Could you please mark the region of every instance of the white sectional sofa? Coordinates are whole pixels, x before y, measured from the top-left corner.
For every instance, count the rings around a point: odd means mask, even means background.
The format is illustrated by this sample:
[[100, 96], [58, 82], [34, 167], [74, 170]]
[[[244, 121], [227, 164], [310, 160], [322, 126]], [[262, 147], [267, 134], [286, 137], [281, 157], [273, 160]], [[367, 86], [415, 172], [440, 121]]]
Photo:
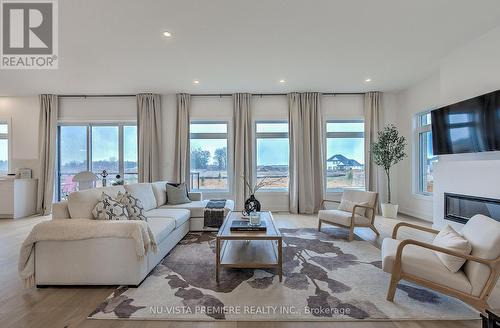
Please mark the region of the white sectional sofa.
[[[148, 224], [156, 238], [158, 249], [157, 253], [151, 252], [140, 261], [136, 256], [134, 240], [127, 238], [97, 238], [81, 240], [55, 241], [41, 241], [35, 244], [35, 261], [36, 285], [40, 287], [50, 285], [139, 285], [147, 275], [180, 240], [190, 231], [197, 231], [204, 230], [203, 219], [203, 212], [208, 200], [203, 201], [201, 193], [188, 193], [191, 203], [176, 205], [167, 205], [166, 185], [167, 181], [161, 181], [152, 183], [142, 183], [93, 189], [71, 193], [67, 200], [53, 204], [53, 219], [93, 219], [91, 211], [100, 199], [103, 191], [114, 198], [119, 191], [123, 192], [127, 191], [136, 197], [140, 199], [145, 209]], [[228, 199], [225, 210], [226, 214], [234, 208], [234, 202]]]

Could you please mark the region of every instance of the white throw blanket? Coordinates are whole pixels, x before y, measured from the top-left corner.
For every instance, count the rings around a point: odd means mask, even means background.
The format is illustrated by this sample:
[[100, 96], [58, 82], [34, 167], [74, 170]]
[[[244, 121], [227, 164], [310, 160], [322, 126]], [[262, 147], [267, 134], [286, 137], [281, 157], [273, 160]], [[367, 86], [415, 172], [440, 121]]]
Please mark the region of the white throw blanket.
[[138, 220], [112, 220], [108, 221], [84, 219], [68, 219], [64, 220], [53, 220], [42, 222], [34, 226], [31, 232], [21, 246], [18, 267], [19, 274], [24, 281], [26, 286], [30, 287], [34, 286], [35, 282], [34, 251], [36, 242], [43, 241], [60, 241], [79, 240], [110, 237], [121, 238], [133, 238], [136, 244], [136, 252], [139, 260], [143, 258], [149, 250], [157, 252], [157, 246], [155, 238], [147, 222]]

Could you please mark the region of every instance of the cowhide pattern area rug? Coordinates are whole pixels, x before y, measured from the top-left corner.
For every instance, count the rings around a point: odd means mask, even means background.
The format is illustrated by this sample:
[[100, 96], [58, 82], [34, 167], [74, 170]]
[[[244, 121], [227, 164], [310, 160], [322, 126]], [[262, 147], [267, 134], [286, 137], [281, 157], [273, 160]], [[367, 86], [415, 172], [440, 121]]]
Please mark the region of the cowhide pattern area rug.
[[272, 270], [232, 269], [221, 269], [220, 284], [215, 283], [215, 233], [189, 233], [162, 261], [138, 288], [119, 287], [88, 317], [95, 319], [205, 320], [240, 320], [244, 321], [265, 320], [303, 321], [308, 320], [442, 320], [479, 319], [478, 313], [459, 301], [428, 289], [404, 282], [399, 284], [394, 303], [385, 301], [390, 275], [381, 270], [380, 251], [373, 245], [358, 238], [348, 243], [342, 229], [326, 228], [322, 233], [312, 229], [281, 229], [283, 236], [283, 282], [279, 283], [279, 278]]

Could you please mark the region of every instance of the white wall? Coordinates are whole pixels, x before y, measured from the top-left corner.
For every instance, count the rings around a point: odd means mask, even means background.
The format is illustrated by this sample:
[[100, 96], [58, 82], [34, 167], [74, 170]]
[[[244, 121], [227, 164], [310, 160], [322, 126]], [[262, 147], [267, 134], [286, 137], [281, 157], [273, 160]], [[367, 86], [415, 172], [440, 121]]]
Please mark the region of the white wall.
[[59, 122], [63, 122], [67, 123], [76, 122], [133, 122], [137, 120], [136, 99], [133, 97], [108, 97], [96, 98], [92, 97], [86, 98], [67, 98], [61, 97], [59, 105]]
[[[457, 192], [467, 187], [468, 194], [482, 194], [482, 190], [474, 189], [463, 176], [458, 176], [453, 161], [468, 161], [471, 168], [478, 164], [484, 169], [474, 172], [475, 179], [485, 182], [490, 180], [490, 172], [498, 169], [499, 152], [484, 153], [463, 155], [450, 155], [445, 158], [441, 157], [434, 176], [435, 193], [433, 197], [428, 197], [416, 195], [413, 190], [415, 174], [415, 157], [413, 132], [413, 120], [416, 113], [480, 95], [491, 91], [500, 89], [500, 48], [500, 26], [454, 51], [442, 59], [439, 70], [426, 79], [409, 88], [398, 93], [398, 108], [393, 108], [390, 115], [396, 116], [397, 126], [411, 143], [410, 158], [406, 159], [398, 168], [398, 197], [402, 212], [431, 221], [434, 216], [434, 221], [440, 225], [443, 205], [443, 188], [448, 188], [451, 193], [454, 186]], [[450, 186], [449, 181], [455, 181]]]
[[397, 201], [400, 206], [400, 212], [414, 216], [428, 221], [432, 221], [433, 211], [432, 197], [420, 195], [414, 192], [415, 179], [417, 169], [416, 164], [416, 141], [413, 134], [415, 114], [424, 111], [438, 107], [440, 103], [439, 87], [440, 83], [439, 74], [436, 73], [420, 83], [398, 94], [397, 107], [395, 113], [388, 114], [396, 118], [394, 122], [401, 134], [407, 139], [408, 145], [407, 149], [408, 157], [403, 160], [397, 167], [396, 179], [397, 189]]
[[452, 103], [486, 93], [500, 89], [500, 24], [499, 26], [480, 37], [461, 47], [451, 53], [441, 61], [440, 69], [441, 79], [441, 100], [445, 103]]
[[35, 177], [37, 176], [38, 166], [38, 141], [39, 107], [38, 98], [35, 96], [31, 97], [0, 97], [0, 119], [8, 119], [11, 123], [10, 139], [11, 151], [11, 157], [10, 170], [13, 174], [16, 168], [31, 168]]

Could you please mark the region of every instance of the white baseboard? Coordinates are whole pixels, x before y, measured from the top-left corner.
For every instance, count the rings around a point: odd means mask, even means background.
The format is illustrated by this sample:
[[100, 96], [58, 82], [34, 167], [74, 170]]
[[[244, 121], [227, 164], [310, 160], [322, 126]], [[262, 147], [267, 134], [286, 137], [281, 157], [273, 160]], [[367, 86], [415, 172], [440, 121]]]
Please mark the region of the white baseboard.
[[408, 208], [400, 207], [399, 212], [399, 213], [414, 217], [422, 220], [427, 221], [432, 223], [433, 221], [433, 220], [432, 216], [422, 215], [422, 213], [420, 213]]

